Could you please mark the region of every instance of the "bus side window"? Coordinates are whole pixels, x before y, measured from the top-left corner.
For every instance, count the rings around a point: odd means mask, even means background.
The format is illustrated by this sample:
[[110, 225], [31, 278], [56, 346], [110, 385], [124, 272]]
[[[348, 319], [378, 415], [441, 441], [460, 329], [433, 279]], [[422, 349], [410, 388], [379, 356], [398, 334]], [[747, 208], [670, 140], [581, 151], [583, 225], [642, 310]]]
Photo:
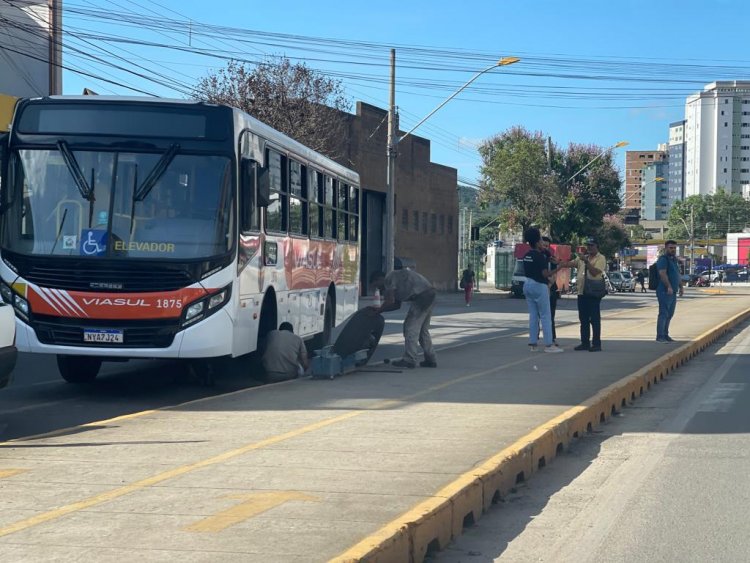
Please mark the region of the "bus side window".
[[0, 209], [3, 209], [6, 203], [4, 195], [5, 195], [5, 190], [3, 190], [3, 180], [7, 173], [6, 169], [7, 151], [7, 147], [9, 135], [6, 133], [0, 133]]
[[240, 202], [241, 232], [245, 232], [259, 230], [257, 207], [256, 206], [256, 195], [257, 175], [258, 167], [256, 162], [251, 159], [243, 157], [241, 161], [241, 195]]

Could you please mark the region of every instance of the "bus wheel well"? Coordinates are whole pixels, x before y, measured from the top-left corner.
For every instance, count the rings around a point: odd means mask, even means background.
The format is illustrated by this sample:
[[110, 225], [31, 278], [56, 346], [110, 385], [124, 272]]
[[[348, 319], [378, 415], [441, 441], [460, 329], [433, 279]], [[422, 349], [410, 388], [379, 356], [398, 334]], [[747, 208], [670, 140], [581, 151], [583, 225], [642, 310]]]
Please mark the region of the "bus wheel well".
[[278, 328], [278, 315], [276, 295], [274, 289], [269, 289], [264, 297], [261, 309], [258, 332], [257, 339], [257, 349], [261, 348], [266, 336], [269, 332]]

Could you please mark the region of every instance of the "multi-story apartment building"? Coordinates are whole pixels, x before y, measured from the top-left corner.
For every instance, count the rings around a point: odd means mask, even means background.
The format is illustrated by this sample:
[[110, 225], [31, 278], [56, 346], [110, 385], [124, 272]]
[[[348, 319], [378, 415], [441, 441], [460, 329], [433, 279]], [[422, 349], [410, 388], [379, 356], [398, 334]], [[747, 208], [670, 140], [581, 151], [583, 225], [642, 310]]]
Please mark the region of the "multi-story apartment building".
[[681, 120], [670, 124], [669, 129], [668, 154], [669, 165], [667, 173], [669, 208], [676, 202], [685, 198], [685, 120]]
[[685, 196], [713, 194], [720, 186], [733, 193], [741, 193], [746, 197], [750, 197], [750, 81], [718, 81], [706, 85], [703, 91], [687, 98], [685, 112]]
[[643, 178], [641, 197], [641, 220], [652, 221], [666, 220], [671, 206], [669, 190], [668, 171], [672, 163], [668, 160], [662, 160], [650, 163], [644, 166], [642, 170], [642, 180]]
[[666, 150], [650, 150], [648, 151], [626, 151], [626, 169], [625, 192], [623, 203], [623, 207], [626, 212], [631, 209], [641, 210], [642, 204], [643, 168], [647, 165], [652, 163], [667, 160], [668, 154]]

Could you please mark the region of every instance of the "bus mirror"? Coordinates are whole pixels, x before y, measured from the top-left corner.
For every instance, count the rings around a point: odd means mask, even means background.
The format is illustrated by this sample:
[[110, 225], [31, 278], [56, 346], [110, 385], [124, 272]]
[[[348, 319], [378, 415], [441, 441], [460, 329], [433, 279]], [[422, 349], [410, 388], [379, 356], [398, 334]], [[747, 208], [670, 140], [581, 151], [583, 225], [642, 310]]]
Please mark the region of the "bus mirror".
[[258, 168], [258, 174], [257, 205], [260, 207], [267, 207], [270, 203], [270, 179], [268, 169], [267, 167]]

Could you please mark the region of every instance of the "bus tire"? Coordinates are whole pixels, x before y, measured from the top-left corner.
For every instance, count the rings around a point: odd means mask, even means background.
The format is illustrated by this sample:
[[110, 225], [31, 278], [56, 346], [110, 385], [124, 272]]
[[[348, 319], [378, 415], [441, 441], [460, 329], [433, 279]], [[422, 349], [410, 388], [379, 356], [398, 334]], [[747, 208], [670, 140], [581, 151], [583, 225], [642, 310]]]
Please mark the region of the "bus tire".
[[96, 357], [84, 356], [57, 355], [57, 363], [60, 374], [66, 382], [76, 384], [85, 383], [89, 383], [95, 380], [101, 368], [102, 360]]
[[310, 347], [312, 351], [321, 349], [330, 343], [331, 335], [333, 328], [334, 311], [333, 310], [333, 301], [329, 292], [326, 297], [324, 313], [324, 322], [323, 331], [315, 335], [311, 341], [311, 345]]

